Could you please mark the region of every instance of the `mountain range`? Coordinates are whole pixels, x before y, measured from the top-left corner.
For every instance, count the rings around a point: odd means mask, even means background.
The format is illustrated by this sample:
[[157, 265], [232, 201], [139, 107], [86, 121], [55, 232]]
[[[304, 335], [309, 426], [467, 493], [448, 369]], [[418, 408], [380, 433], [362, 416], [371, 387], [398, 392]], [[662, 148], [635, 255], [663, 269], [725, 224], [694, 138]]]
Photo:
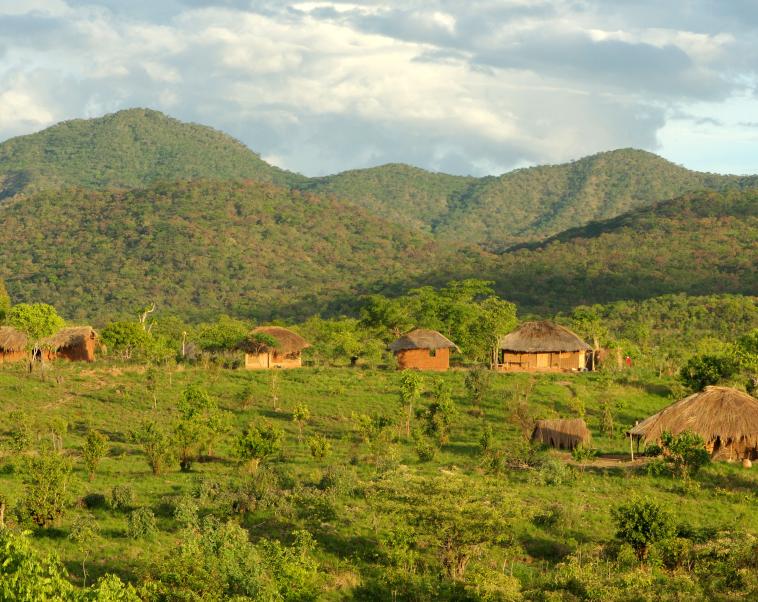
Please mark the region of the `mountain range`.
[[279, 169], [231, 137], [205, 126], [184, 123], [148, 109], [131, 109], [96, 119], [67, 121], [35, 134], [0, 143], [0, 273], [16, 301], [45, 300], [58, 306], [70, 318], [101, 321], [131, 313], [147, 301], [196, 319], [219, 312], [265, 319], [350, 311], [361, 294], [401, 292], [407, 288], [467, 277], [492, 279], [503, 296], [519, 303], [527, 311], [549, 313], [576, 305], [676, 292], [757, 294], [758, 178], [692, 172], [645, 151], [626, 149], [597, 154], [571, 163], [520, 169], [495, 177], [474, 178], [436, 173], [397, 163], [314, 179]]

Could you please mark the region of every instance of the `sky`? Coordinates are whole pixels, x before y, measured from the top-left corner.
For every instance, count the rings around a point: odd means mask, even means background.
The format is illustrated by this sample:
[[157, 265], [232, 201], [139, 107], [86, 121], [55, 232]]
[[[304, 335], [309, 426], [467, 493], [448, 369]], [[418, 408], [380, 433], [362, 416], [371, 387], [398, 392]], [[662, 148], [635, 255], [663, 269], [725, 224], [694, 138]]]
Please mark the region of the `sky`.
[[0, 140], [37, 131], [65, 119], [94, 117], [131, 107], [149, 107], [186, 121], [205, 124], [233, 135], [273, 164], [312, 176], [392, 162], [408, 163], [431, 170], [474, 175], [498, 174], [522, 166], [566, 162], [600, 151], [629, 147], [646, 149], [692, 169], [725, 173], [758, 173], [758, 0], [353, 0], [347, 1], [197, 0], [0, 0]]

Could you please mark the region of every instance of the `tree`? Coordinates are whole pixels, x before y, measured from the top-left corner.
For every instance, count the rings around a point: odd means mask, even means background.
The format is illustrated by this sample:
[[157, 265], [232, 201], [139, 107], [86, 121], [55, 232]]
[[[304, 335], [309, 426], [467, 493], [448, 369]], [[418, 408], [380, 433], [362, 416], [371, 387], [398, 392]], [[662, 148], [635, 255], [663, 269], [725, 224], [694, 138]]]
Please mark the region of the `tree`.
[[94, 480], [96, 469], [102, 459], [108, 453], [108, 437], [100, 432], [91, 429], [88, 433], [82, 449], [82, 454], [89, 481]]
[[238, 457], [248, 462], [248, 468], [250, 472], [255, 472], [259, 466], [260, 462], [280, 451], [283, 437], [283, 432], [275, 427], [270, 423], [261, 423], [251, 422], [242, 432], [237, 439], [236, 444], [236, 450]]
[[34, 304], [19, 304], [11, 308], [7, 313], [6, 322], [25, 334], [28, 340], [27, 349], [31, 354], [32, 359], [39, 357], [43, 361], [43, 353], [44, 339], [51, 336], [63, 328], [65, 322], [57, 313], [54, 307], [43, 303]]
[[328, 456], [331, 452], [331, 444], [327, 438], [319, 433], [317, 433], [310, 437], [307, 442], [312, 456], [315, 460], [321, 460]]
[[208, 323], [199, 325], [196, 330], [195, 339], [202, 350], [216, 353], [237, 350], [245, 340], [250, 330], [250, 326], [245, 322], [230, 317], [222, 314], [215, 323]]
[[33, 523], [41, 527], [46, 527], [56, 522], [62, 515], [68, 500], [68, 483], [71, 470], [70, 463], [60, 454], [48, 452], [35, 457], [28, 458], [23, 478], [24, 486], [24, 494], [21, 504], [24, 515], [29, 517]]
[[122, 321], [108, 324], [100, 333], [101, 340], [109, 352], [120, 356], [125, 360], [129, 360], [136, 354], [145, 352], [149, 345], [149, 336], [139, 323]]
[[210, 397], [206, 390], [196, 385], [188, 385], [183, 391], [181, 400], [178, 406], [180, 416], [174, 427], [174, 441], [179, 449], [179, 460], [181, 470], [185, 472], [190, 470], [192, 463], [203, 448], [210, 457], [218, 437], [226, 430], [228, 421], [226, 413], [219, 409], [216, 401]]
[[131, 434], [132, 440], [141, 445], [148, 461], [148, 463], [154, 475], [160, 475], [170, 463], [173, 457], [171, 449], [171, 440], [155, 421], [145, 420]]
[[293, 408], [292, 419], [296, 424], [298, 428], [298, 441], [301, 442], [303, 433], [303, 426], [307, 423], [310, 418], [311, 414], [309, 407], [305, 403], [300, 403]]
[[734, 375], [738, 369], [738, 365], [734, 358], [726, 355], [703, 354], [692, 358], [681, 368], [679, 376], [681, 381], [693, 391], [699, 391], [710, 385], [714, 385]]
[[674, 532], [673, 519], [669, 512], [656, 502], [644, 499], [637, 499], [612, 509], [611, 514], [616, 526], [616, 537], [632, 547], [640, 560], [646, 559], [651, 544], [671, 537]]
[[82, 565], [83, 587], [86, 587], [87, 576], [86, 567], [86, 562], [93, 551], [94, 540], [100, 530], [93, 514], [87, 513], [78, 515], [74, 520], [68, 537], [77, 544], [82, 555]]
[[491, 388], [493, 371], [482, 367], [476, 367], [466, 373], [464, 382], [472, 404], [478, 413], [481, 413], [480, 405]]
[[448, 442], [450, 429], [457, 412], [451, 393], [449, 384], [443, 380], [440, 380], [435, 383], [434, 396], [434, 400], [423, 413], [423, 417], [425, 421], [425, 431], [427, 435], [435, 437], [440, 445], [444, 445]]
[[401, 404], [407, 408], [405, 429], [406, 433], [406, 437], [410, 437], [411, 427], [411, 422], [413, 414], [413, 408], [415, 403], [419, 398], [421, 394], [422, 382], [422, 378], [419, 372], [412, 370], [405, 370], [401, 373], [400, 382], [400, 394]]
[[674, 469], [682, 478], [687, 479], [702, 467], [710, 462], [710, 455], [706, 449], [704, 439], [699, 435], [691, 431], [685, 431], [676, 436], [667, 431], [660, 436], [665, 459], [674, 465]]
[[3, 280], [0, 278], [0, 325], [2, 325], [6, 319], [7, 315], [11, 308], [11, 301]]

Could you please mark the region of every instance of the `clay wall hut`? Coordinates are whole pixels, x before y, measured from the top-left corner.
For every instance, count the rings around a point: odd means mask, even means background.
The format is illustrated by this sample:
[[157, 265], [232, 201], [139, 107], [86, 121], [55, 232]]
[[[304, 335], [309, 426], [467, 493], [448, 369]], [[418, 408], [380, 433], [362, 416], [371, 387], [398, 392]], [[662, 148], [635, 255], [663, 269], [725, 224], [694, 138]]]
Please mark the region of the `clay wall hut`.
[[584, 420], [580, 419], [554, 419], [550, 420], [537, 420], [530, 440], [534, 443], [541, 443], [554, 448], [572, 450], [581, 445], [588, 445], [591, 441], [591, 434]]
[[524, 322], [518, 329], [499, 339], [495, 367], [498, 371], [525, 371], [534, 372], [543, 371], [566, 372], [592, 369], [592, 361], [593, 353], [591, 347], [568, 329], [549, 321]]
[[660, 442], [661, 435], [667, 431], [677, 435], [688, 430], [698, 434], [705, 440], [707, 449], [714, 459], [733, 460], [758, 458], [758, 400], [739, 390], [727, 387], [709, 386], [703, 390], [674, 403], [636, 425], [628, 433], [631, 437], [644, 442]]
[[48, 359], [64, 359], [72, 361], [77, 361], [92, 362], [95, 358], [95, 351], [98, 340], [98, 335], [92, 328], [88, 326], [82, 327], [67, 327], [45, 340], [43, 346], [47, 351], [45, 352]]
[[302, 351], [311, 346], [302, 337], [288, 329], [276, 326], [256, 327], [250, 335], [260, 334], [269, 336], [277, 342], [276, 346], [271, 347], [260, 344], [248, 344], [244, 345], [245, 357], [245, 369], [262, 370], [276, 368], [297, 368], [302, 366]]
[[0, 327], [0, 363], [23, 361], [29, 358], [29, 354], [26, 350], [27, 338], [25, 334], [9, 326]]
[[446, 371], [449, 367], [450, 349], [459, 350], [456, 345], [437, 331], [426, 329], [415, 329], [399, 338], [389, 345], [389, 349], [393, 352], [397, 360], [398, 369], [414, 369], [432, 371]]

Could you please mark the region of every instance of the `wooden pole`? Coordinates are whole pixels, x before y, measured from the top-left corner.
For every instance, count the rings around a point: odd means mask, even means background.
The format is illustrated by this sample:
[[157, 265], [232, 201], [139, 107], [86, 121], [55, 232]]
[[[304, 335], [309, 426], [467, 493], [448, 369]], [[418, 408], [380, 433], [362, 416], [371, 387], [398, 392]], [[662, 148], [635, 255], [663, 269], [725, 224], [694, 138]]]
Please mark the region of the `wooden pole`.
[[630, 446], [631, 460], [634, 461], [634, 457], [633, 438], [630, 432], [629, 438], [630, 440]]

